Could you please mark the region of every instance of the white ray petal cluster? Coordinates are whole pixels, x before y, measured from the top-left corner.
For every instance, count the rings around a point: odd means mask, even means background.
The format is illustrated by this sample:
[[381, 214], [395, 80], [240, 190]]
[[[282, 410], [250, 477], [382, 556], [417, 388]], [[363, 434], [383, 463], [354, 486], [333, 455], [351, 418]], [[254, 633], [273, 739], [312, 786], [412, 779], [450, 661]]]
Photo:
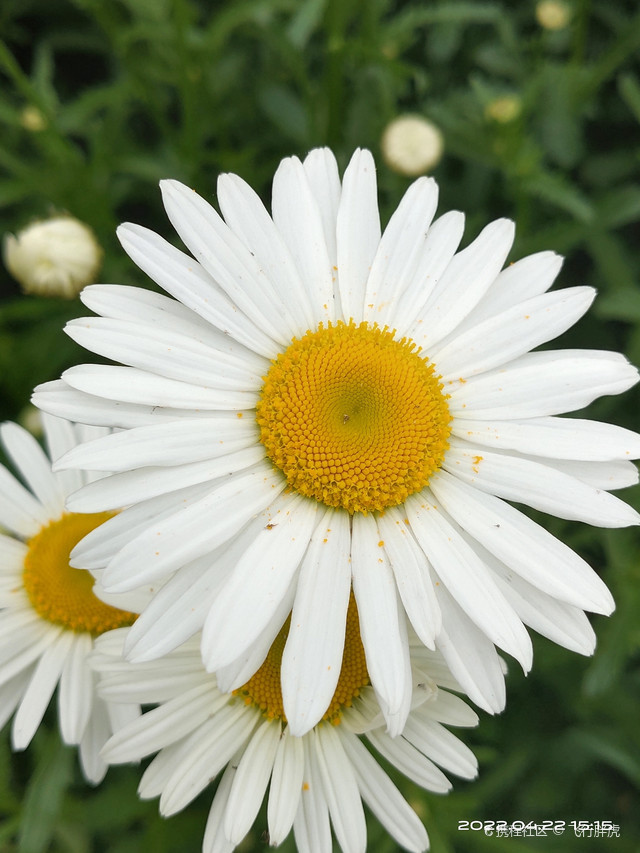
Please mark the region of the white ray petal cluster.
[[76, 444], [107, 431], [73, 424], [45, 414], [43, 422], [49, 457], [26, 430], [10, 421], [0, 426], [0, 438], [6, 452], [28, 489], [4, 467], [0, 465], [0, 526], [8, 532], [0, 535], [0, 728], [12, 717], [11, 742], [14, 750], [23, 750], [29, 745], [57, 688], [57, 704], [60, 733], [65, 744], [78, 745], [82, 770], [87, 780], [96, 784], [104, 777], [108, 766], [98, 753], [113, 731], [115, 722], [128, 722], [140, 712], [136, 702], [113, 707], [96, 694], [96, 677], [88, 662], [95, 640], [90, 632], [72, 629], [43, 617], [32, 602], [24, 583], [25, 561], [29, 552], [29, 542], [51, 523], [65, 516], [65, 496], [88, 481], [89, 477], [76, 471], [52, 472], [51, 459], [70, 451]]
[[[78, 366], [36, 391], [34, 402], [49, 413], [118, 430], [70, 450], [56, 465], [65, 474], [92, 467], [114, 474], [77, 490], [68, 503], [75, 512], [127, 508], [87, 537], [74, 552], [75, 564], [101, 570], [105, 592], [117, 594], [150, 583], [161, 589], [131, 631], [126, 650], [132, 661], [150, 661], [201, 630], [203, 663], [229, 689], [259, 664], [292, 607], [295, 621], [283, 657], [283, 695], [291, 732], [301, 736], [318, 722], [334, 688], [333, 664], [340, 655], [349, 585], [355, 589], [371, 680], [390, 732], [401, 732], [410, 708], [409, 630], [442, 655], [469, 696], [486, 710], [499, 711], [504, 703], [503, 673], [497, 649], [515, 657], [526, 671], [532, 665], [529, 627], [583, 655], [594, 651], [594, 635], [583, 611], [608, 614], [615, 606], [605, 585], [585, 561], [508, 501], [560, 517], [611, 528], [639, 523], [640, 516], [609, 491], [637, 482], [640, 436], [628, 429], [565, 416], [603, 395], [620, 394], [636, 383], [639, 373], [619, 354], [594, 350], [534, 350], [568, 329], [588, 310], [595, 293], [588, 286], [549, 291], [562, 263], [553, 252], [540, 252], [504, 267], [514, 238], [513, 222], [497, 219], [459, 252], [464, 218], [458, 211], [436, 217], [438, 190], [434, 180], [421, 177], [410, 186], [384, 231], [380, 229], [374, 160], [367, 151], [356, 151], [340, 182], [336, 160], [327, 149], [317, 149], [303, 160], [285, 159], [274, 176], [271, 216], [253, 190], [238, 176], [222, 175], [217, 186], [220, 211], [176, 180], [161, 183], [168, 216], [190, 255], [138, 225], [122, 225], [118, 233], [125, 251], [168, 295], [108, 284], [86, 287], [81, 299], [100, 316], [71, 321], [67, 332], [86, 348], [119, 364]], [[294, 342], [325, 324], [352, 323], [391, 329], [397, 341], [409, 338], [440, 378], [451, 418], [447, 452], [426, 486], [384, 512], [356, 513], [299, 494], [266, 455], [256, 414], [266, 372]], [[36, 511], [22, 494], [23, 518]]]
[[293, 829], [298, 849], [315, 853], [331, 848], [331, 828], [343, 853], [364, 853], [367, 844], [363, 802], [403, 848], [419, 853], [428, 847], [428, 837], [423, 825], [363, 740], [413, 781], [429, 790], [444, 793], [452, 787], [444, 771], [465, 778], [474, 778], [478, 767], [472, 752], [445, 726], [475, 726], [478, 716], [458, 697], [437, 686], [438, 682], [454, 689], [460, 689], [437, 652], [425, 657], [417, 647], [410, 672], [412, 687], [411, 705], [403, 734], [392, 738], [385, 730], [384, 715], [371, 687], [366, 687], [352, 706], [343, 710], [340, 724], [323, 722], [297, 737], [285, 720], [271, 719], [241, 697], [221, 693], [216, 677], [202, 667], [197, 636], [160, 659], [144, 663], [128, 663], [122, 656], [126, 632], [118, 629], [98, 638], [91, 663], [100, 675], [99, 691], [105, 700], [114, 703], [132, 701], [156, 706], [116, 732], [102, 752], [109, 764], [135, 761], [155, 754], [140, 780], [139, 793], [142, 798], [160, 797], [160, 813], [168, 816], [182, 809], [221, 773], [212, 804], [203, 843], [203, 853], [234, 849], [249, 831], [266, 797], [270, 845], [279, 846]]

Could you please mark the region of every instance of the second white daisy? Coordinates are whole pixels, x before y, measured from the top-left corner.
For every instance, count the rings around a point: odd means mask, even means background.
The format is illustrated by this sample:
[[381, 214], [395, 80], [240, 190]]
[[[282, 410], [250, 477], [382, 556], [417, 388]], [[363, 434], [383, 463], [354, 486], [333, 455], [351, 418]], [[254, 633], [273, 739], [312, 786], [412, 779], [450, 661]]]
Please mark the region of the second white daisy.
[[384, 732], [385, 722], [370, 685], [354, 599], [351, 595], [347, 618], [345, 650], [335, 693], [319, 724], [301, 738], [292, 734], [285, 718], [280, 685], [281, 660], [289, 624], [280, 632], [259, 670], [248, 679], [241, 667], [223, 674], [229, 686], [238, 685], [231, 695], [221, 692], [219, 682], [202, 667], [197, 637], [156, 662], [131, 664], [121, 658], [124, 630], [100, 637], [93, 660], [101, 675], [100, 693], [110, 701], [159, 705], [117, 732], [102, 752], [110, 763], [137, 760], [157, 752], [141, 778], [139, 793], [142, 798], [160, 796], [160, 812], [168, 817], [186, 806], [220, 774], [203, 841], [203, 853], [229, 853], [240, 843], [254, 822], [266, 796], [269, 845], [278, 846], [293, 828], [298, 849], [310, 853], [331, 850], [331, 825], [343, 853], [364, 853], [367, 845], [363, 800], [401, 847], [417, 853], [428, 848], [427, 834], [419, 819], [359, 736], [363, 734], [378, 753], [421, 787], [443, 794], [451, 785], [439, 766], [466, 779], [476, 776], [477, 766], [473, 753], [441, 724], [472, 726], [478, 722], [475, 713], [457, 697], [439, 688], [436, 682], [458, 688], [438, 656], [428, 657], [417, 647], [412, 658], [412, 706], [403, 736], [393, 739]]
[[[97, 635], [133, 623], [136, 614], [102, 603], [93, 593], [94, 579], [90, 572], [70, 567], [69, 552], [87, 534], [112, 514], [76, 514], [65, 511], [65, 496], [87, 482], [89, 476], [74, 472], [52, 473], [50, 460], [29, 432], [10, 422], [0, 426], [1, 442], [30, 489], [25, 488], [6, 468], [0, 465], [0, 525], [11, 533], [0, 535], [0, 728], [12, 716], [12, 747], [20, 751], [29, 745], [57, 688], [58, 721], [63, 742], [79, 746], [81, 765], [86, 778], [95, 784], [103, 778], [107, 766], [98, 753], [113, 730], [139, 712], [136, 704], [111, 706], [95, 695], [95, 677], [87, 661]], [[57, 456], [73, 447], [79, 441], [105, 431], [76, 426], [47, 415], [43, 417], [45, 435], [51, 456]]]

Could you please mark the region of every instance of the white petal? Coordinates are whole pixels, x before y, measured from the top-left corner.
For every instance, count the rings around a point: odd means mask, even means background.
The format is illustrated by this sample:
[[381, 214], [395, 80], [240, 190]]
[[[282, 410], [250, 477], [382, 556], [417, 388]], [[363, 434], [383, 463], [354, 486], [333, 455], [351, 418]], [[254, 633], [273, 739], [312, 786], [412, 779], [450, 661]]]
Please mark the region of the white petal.
[[8, 455], [13, 461], [16, 467], [33, 493], [44, 506], [51, 517], [58, 517], [64, 511], [64, 493], [51, 471], [51, 462], [33, 436], [15, 423], [7, 422], [0, 426], [0, 436]]
[[10, 611], [1, 612], [0, 626], [3, 630], [3, 634], [8, 629], [11, 633], [9, 637], [2, 636], [2, 649], [0, 655], [0, 684], [3, 684], [34, 663], [54, 643], [62, 629], [45, 622], [34, 613], [34, 624], [24, 626], [19, 624], [15, 614]]
[[213, 458], [173, 467], [154, 467], [133, 469], [102, 478], [83, 487], [68, 498], [66, 507], [73, 512], [96, 512], [111, 510], [148, 500], [169, 492], [174, 492], [209, 481], [213, 490], [218, 485], [215, 481], [226, 481], [232, 476], [260, 464], [264, 458], [264, 449], [260, 444]]
[[[225, 232], [224, 242], [229, 243], [228, 233], [237, 235], [238, 246], [231, 242], [235, 255], [253, 274], [242, 282], [243, 290], [251, 297], [258, 290], [266, 314], [279, 315], [278, 325], [273, 327], [288, 340], [313, 325], [313, 314], [309, 295], [301, 285], [293, 259], [257, 193], [242, 178], [232, 174], [223, 174], [218, 177], [217, 192], [221, 211], [231, 232]], [[272, 305], [264, 306], [265, 299], [274, 300]], [[240, 299], [238, 292], [234, 291], [234, 298]]]
[[73, 632], [63, 631], [56, 636], [52, 637], [49, 645], [40, 658], [35, 668], [28, 687], [23, 696], [14, 718], [12, 729], [12, 749], [20, 750], [25, 748], [31, 741], [40, 723], [58, 682], [67, 657], [75, 640]]
[[[45, 412], [40, 412], [45, 436], [45, 443], [48, 450], [49, 456], [53, 463], [66, 452], [72, 449], [77, 443], [77, 437], [73, 425], [68, 420], [56, 417]], [[62, 491], [66, 495], [81, 487], [83, 483], [82, 475], [78, 472], [56, 472], [54, 476]]]
[[431, 487], [437, 499], [461, 527], [512, 570], [541, 590], [563, 601], [586, 610], [608, 614], [615, 608], [611, 595], [603, 582], [579, 556], [537, 524], [498, 498], [484, 494], [452, 477], [443, 470], [431, 482]]
[[377, 519], [379, 533], [393, 570], [399, 594], [413, 628], [423, 643], [433, 650], [436, 635], [441, 628], [441, 616], [429, 572], [428, 560], [415, 541], [400, 512], [395, 508], [390, 508]]
[[459, 697], [439, 688], [434, 698], [420, 706], [420, 713], [434, 720], [451, 726], [472, 727], [477, 725], [479, 721], [478, 715]]
[[174, 422], [155, 424], [119, 432], [77, 446], [64, 455], [55, 465], [56, 471], [69, 467], [90, 468], [96, 470], [117, 472], [150, 466], [177, 466], [205, 460], [236, 451], [257, 443], [257, 426], [248, 418], [239, 418], [237, 413], [215, 412], [205, 419], [180, 419]]
[[194, 799], [222, 769], [241, 746], [247, 743], [260, 717], [236, 706], [232, 707], [227, 705], [185, 741], [185, 750], [180, 759], [174, 767], [160, 798], [160, 813], [166, 816], [177, 813]]
[[376, 729], [365, 734], [367, 738], [384, 758], [392, 764], [403, 774], [420, 786], [436, 793], [446, 793], [452, 788], [451, 784], [447, 778], [435, 764], [414, 747], [403, 736], [392, 738]]
[[412, 685], [405, 620], [399, 605], [394, 576], [383, 549], [380, 545], [374, 517], [355, 514], [352, 520], [352, 582], [358, 609], [361, 636], [365, 652], [368, 672], [384, 713], [390, 735], [395, 735], [402, 731], [409, 710]]
[[312, 150], [304, 160], [303, 165], [311, 189], [319, 208], [330, 263], [332, 268], [337, 267], [336, 229], [337, 215], [341, 192], [341, 187], [337, 163], [333, 154], [328, 148], [318, 148]]
[[274, 721], [263, 721], [253, 734], [240, 760], [228, 800], [224, 821], [224, 832], [227, 838], [236, 844], [240, 843], [251, 827], [263, 801], [274, 763], [281, 732], [281, 724]]
[[225, 574], [219, 570], [217, 562], [213, 563], [213, 555], [207, 555], [180, 568], [154, 596], [131, 628], [127, 636], [126, 653], [128, 660], [138, 662], [150, 660], [160, 657], [178, 646], [201, 629], [214, 596], [225, 578]]
[[411, 528], [430, 562], [452, 596], [477, 626], [498, 646], [514, 656], [521, 664], [526, 673], [530, 668], [533, 654], [530, 638], [520, 620], [499, 591], [489, 570], [474, 550], [467, 543], [430, 497], [429, 492], [426, 488], [420, 495], [410, 497], [405, 505]]
[[[228, 693], [243, 686], [254, 675], [265, 660], [274, 640], [291, 613], [296, 592], [297, 578], [294, 576], [280, 603], [262, 631], [249, 647], [231, 663], [216, 670], [216, 679], [220, 690]], [[207, 654], [207, 650], [203, 647], [203, 656]]]
[[[298, 278], [305, 290], [304, 306], [309, 328], [314, 329], [320, 320], [326, 322], [335, 320], [334, 287], [334, 272], [327, 248], [321, 213], [303, 166], [297, 157], [283, 159], [274, 176], [273, 183], [272, 206], [273, 220], [295, 263]], [[268, 246], [266, 251], [272, 255], [272, 247]]]
[[386, 830], [402, 847], [414, 853], [421, 853], [427, 849], [429, 843], [426, 831], [416, 814], [387, 775], [357, 737], [339, 732], [345, 752], [350, 761], [356, 776], [361, 796]]
[[300, 853], [332, 853], [333, 849], [329, 813], [318, 766], [317, 754], [314, 742], [316, 734], [314, 730], [302, 739], [304, 751], [304, 779], [297, 813], [294, 822], [294, 831], [296, 846]]
[[452, 415], [486, 420], [517, 419], [550, 415], [582, 408], [600, 396], [618, 394], [632, 387], [638, 381], [638, 372], [624, 357], [616, 353], [591, 350], [551, 350], [526, 354], [513, 362], [505, 368], [474, 377], [455, 388], [448, 389], [451, 396], [449, 404]]
[[2, 680], [0, 692], [0, 729], [2, 729], [13, 714], [21, 699], [27, 687], [32, 674], [31, 670], [27, 669], [20, 672], [7, 680]]
[[637, 484], [639, 479], [638, 469], [634, 463], [629, 461], [591, 462], [568, 460], [553, 460], [545, 459], [545, 464], [553, 466], [557, 470], [582, 481], [595, 489], [612, 490], [629, 487]]
[[213, 671], [233, 661], [250, 646], [265, 626], [280, 603], [299, 567], [316, 522], [317, 504], [293, 495], [280, 513], [277, 522], [266, 526], [254, 537], [234, 568], [227, 582], [218, 593], [206, 619], [203, 631], [203, 660], [208, 670]]
[[10, 583], [14, 584], [15, 580], [14, 575], [22, 570], [24, 560], [28, 552], [28, 547], [21, 541], [0, 533], [0, 577], [4, 575], [10, 575]]
[[[249, 306], [250, 313], [239, 311], [233, 299], [222, 293], [216, 281], [198, 264], [152, 231], [137, 225], [125, 224], [118, 228], [117, 233], [122, 246], [135, 263], [169, 293], [221, 331], [256, 352], [269, 358], [275, 354], [276, 348], [267, 323], [254, 306]], [[169, 213], [169, 198], [176, 182], [162, 182], [163, 197]], [[213, 233], [207, 230], [207, 235], [213, 243]]]
[[231, 476], [224, 483], [191, 504], [179, 509], [166, 519], [147, 528], [120, 551], [107, 567], [103, 579], [103, 587], [110, 592], [123, 592], [156, 580], [229, 540], [236, 533], [255, 515], [276, 498], [282, 486], [277, 475], [252, 469]]
[[59, 720], [63, 741], [68, 744], [80, 744], [92, 710], [94, 697], [94, 677], [87, 659], [92, 649], [92, 636], [88, 633], [76, 632], [74, 642], [69, 651], [61, 675], [58, 696]]
[[451, 443], [443, 466], [446, 471], [463, 481], [489, 494], [528, 505], [534, 508], [561, 518], [577, 520], [603, 527], [621, 527], [640, 523], [640, 516], [627, 504], [605, 491], [594, 488], [547, 465], [507, 453], [494, 453], [454, 439]]
[[333, 726], [325, 724], [318, 727], [316, 731], [315, 745], [320, 773], [334, 831], [339, 844], [344, 853], [366, 853], [366, 826], [364, 812], [355, 775], [342, 746], [342, 742]]
[[432, 178], [422, 177], [410, 186], [390, 220], [381, 238], [367, 283], [365, 295], [364, 319], [371, 323], [376, 321], [381, 327], [395, 324], [394, 308], [413, 278], [427, 234], [437, 206], [438, 186]]
[[79, 754], [82, 771], [85, 778], [90, 784], [95, 785], [99, 784], [107, 773], [108, 765], [100, 755], [100, 751], [106, 742], [110, 734], [109, 720], [105, 703], [96, 697], [93, 708], [79, 745]]
[[270, 786], [267, 812], [270, 844], [276, 846], [282, 843], [291, 830], [301, 796], [304, 773], [304, 753], [303, 742], [301, 738], [291, 736], [287, 727], [283, 731], [279, 741], [275, 758]]
[[[496, 580], [503, 593], [524, 623], [534, 630], [562, 646], [583, 655], [592, 655], [597, 641], [595, 633], [583, 610], [559, 601], [536, 588], [503, 566], [496, 570]], [[496, 560], [496, 567], [500, 564]]]
[[[205, 483], [176, 492], [172, 492], [127, 508], [93, 530], [78, 543], [71, 552], [70, 565], [79, 568], [85, 568], [93, 570], [104, 569], [122, 548], [146, 530], [152, 524], [157, 524], [175, 513], [177, 507], [189, 506], [211, 491], [210, 483]], [[138, 588], [134, 584], [130, 590]]]
[[346, 513], [329, 509], [316, 527], [300, 568], [289, 633], [284, 650], [281, 669], [282, 691], [285, 713], [293, 736], [302, 736], [318, 723], [328, 709], [340, 676], [344, 646], [346, 617], [351, 587], [349, 519]]
[[538, 296], [517, 305], [474, 326], [462, 334], [453, 336], [445, 345], [436, 345], [429, 353], [429, 359], [436, 364], [444, 382], [462, 377], [466, 379], [501, 365], [556, 337], [569, 328], [587, 311], [595, 296], [595, 289], [587, 287], [575, 287]]
[[418, 710], [409, 716], [403, 734], [405, 738], [424, 754], [446, 770], [464, 778], [470, 779], [477, 776], [478, 770], [477, 760], [471, 750], [443, 726], [439, 723], [426, 718]]
[[496, 278], [483, 299], [469, 318], [473, 322], [483, 321], [488, 317], [498, 314], [521, 302], [545, 292], [551, 287], [562, 266], [563, 258], [551, 251], [541, 251], [509, 264]]
[[462, 237], [464, 229], [464, 215], [458, 211], [451, 211], [439, 217], [430, 227], [420, 253], [412, 279], [393, 307], [392, 321], [399, 337], [406, 335], [414, 328], [424, 331], [424, 307], [454, 256]]
[[24, 538], [28, 539], [38, 533], [41, 528], [47, 524], [50, 518], [46, 508], [4, 467], [0, 465], [0, 525]]
[[509, 220], [501, 219], [489, 224], [471, 244], [454, 256], [437, 284], [422, 313], [422, 323], [418, 323], [410, 331], [410, 337], [424, 349], [430, 348], [452, 331], [475, 307], [497, 276], [511, 248], [514, 236], [514, 224]]
[[97, 354], [115, 361], [178, 381], [201, 385], [208, 388], [250, 391], [257, 393], [262, 383], [261, 375], [268, 369], [269, 362], [236, 345], [237, 353], [231, 348], [215, 348], [192, 337], [180, 333], [172, 327], [157, 329], [148, 324], [97, 317], [73, 319], [67, 323], [64, 330], [77, 343]]
[[503, 710], [506, 698], [504, 675], [499, 658], [493, 644], [487, 637], [469, 618], [456, 603], [442, 584], [436, 588], [442, 613], [442, 628], [436, 642], [438, 648], [455, 678], [466, 693], [479, 707], [492, 714]]
[[[133, 286], [110, 284], [94, 284], [84, 288], [80, 295], [81, 302], [95, 313], [116, 320], [123, 320], [143, 322], [157, 328], [170, 327], [175, 330], [204, 341], [219, 343], [224, 339], [231, 346], [232, 339], [181, 302], [157, 292]], [[187, 258], [187, 262], [193, 267], [192, 259]]]
[[137, 760], [179, 741], [194, 731], [229, 700], [217, 694], [212, 680], [208, 680], [196, 687], [162, 704], [139, 717], [113, 735], [109, 740], [102, 753], [104, 758], [110, 763], [118, 764]]
[[540, 417], [527, 420], [505, 420], [497, 422], [456, 418], [452, 424], [452, 435], [495, 449], [511, 449], [526, 454], [563, 459], [602, 461], [617, 459], [640, 459], [640, 434], [619, 426], [576, 418]]
[[357, 323], [363, 320], [364, 297], [367, 281], [380, 239], [380, 231], [375, 164], [369, 151], [358, 149], [353, 155], [344, 175], [336, 226], [338, 279], [343, 320], [348, 321], [351, 317]]
[[232, 760], [226, 768], [218, 784], [211, 808], [208, 817], [203, 840], [202, 853], [232, 853], [236, 845], [226, 839], [223, 830], [224, 817], [231, 788], [236, 772], [237, 766]]
[[32, 397], [33, 404], [53, 415], [80, 423], [102, 425], [127, 429], [143, 425], [173, 421], [181, 418], [210, 417], [211, 413], [207, 411], [198, 412], [193, 410], [140, 405], [106, 400], [98, 396], [83, 393], [72, 388], [61, 379], [37, 386]]
[[70, 368], [62, 374], [62, 379], [70, 386], [85, 393], [120, 402], [174, 408], [189, 408], [209, 410], [216, 409], [236, 410], [249, 409], [255, 407], [256, 395], [253, 391], [215, 389], [163, 377], [135, 368], [118, 366], [85, 364]]

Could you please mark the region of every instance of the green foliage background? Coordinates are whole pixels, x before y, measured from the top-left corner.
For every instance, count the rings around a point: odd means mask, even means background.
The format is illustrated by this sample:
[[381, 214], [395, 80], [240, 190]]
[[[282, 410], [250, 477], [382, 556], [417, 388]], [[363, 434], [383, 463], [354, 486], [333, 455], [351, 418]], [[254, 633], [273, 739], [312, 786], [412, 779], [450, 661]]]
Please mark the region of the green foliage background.
[[[567, 255], [560, 284], [591, 284], [600, 290], [593, 312], [563, 338], [562, 345], [617, 349], [640, 364], [640, 184], [640, 13], [632, 0], [573, 0], [569, 26], [553, 33], [539, 27], [533, 2], [397, 2], [382, 0], [2, 0], [0, 16], [0, 230], [9, 233], [52, 211], [67, 211], [93, 226], [106, 253], [101, 281], [150, 285], [120, 250], [113, 231], [122, 220], [138, 221], [175, 240], [161, 207], [156, 183], [163, 177], [177, 177], [212, 198], [218, 172], [237, 171], [269, 201], [269, 181], [281, 157], [329, 144], [344, 167], [355, 146], [369, 147], [376, 154], [383, 220], [387, 219], [409, 182], [384, 166], [378, 145], [384, 125], [396, 115], [407, 111], [430, 117], [445, 133], [445, 155], [433, 172], [441, 186], [441, 210], [460, 208], [468, 214], [467, 240], [497, 215], [515, 218], [518, 231], [512, 259], [546, 247]], [[605, 531], [543, 517], [542, 522], [590, 561], [611, 587], [619, 607], [611, 618], [594, 620], [599, 639], [595, 658], [586, 660], [536, 637], [534, 670], [527, 678], [510, 662], [507, 711], [494, 719], [483, 713], [479, 728], [464, 735], [480, 759], [480, 777], [446, 797], [428, 795], [399, 781], [428, 825], [434, 853], [640, 850], [640, 562], [637, 530]], [[157, 802], [141, 803], [135, 795], [139, 768], [114, 767], [95, 791], [83, 785], [73, 750], [59, 745], [53, 711], [25, 755], [11, 755], [7, 730], [0, 736], [0, 851], [28, 853], [192, 853], [199, 851], [210, 792], [170, 821], [157, 817]], [[34, 386], [86, 357], [60, 330], [66, 319], [84, 313], [80, 302], [22, 296], [6, 271], [0, 269], [0, 417], [18, 419]], [[456, 828], [459, 820], [565, 820], [568, 828], [562, 836], [502, 839]], [[620, 398], [604, 398], [588, 414], [638, 429], [638, 390]], [[576, 838], [570, 820], [609, 820], [620, 825], [620, 839]], [[505, 95], [519, 98], [521, 114], [507, 123], [490, 118], [490, 103]], [[371, 820], [368, 849], [388, 853], [398, 848]], [[241, 850], [264, 851], [264, 815]], [[34, 132], [23, 125], [25, 106], [38, 108], [46, 126]], [[640, 509], [638, 488], [624, 495]]]

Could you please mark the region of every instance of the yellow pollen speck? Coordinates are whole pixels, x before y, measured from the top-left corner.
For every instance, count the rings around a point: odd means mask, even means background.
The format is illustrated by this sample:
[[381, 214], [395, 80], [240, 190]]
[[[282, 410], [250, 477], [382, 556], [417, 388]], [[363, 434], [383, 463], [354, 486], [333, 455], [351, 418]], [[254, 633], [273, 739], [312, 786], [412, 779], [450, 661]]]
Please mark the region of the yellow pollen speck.
[[103, 603], [93, 593], [94, 578], [89, 571], [73, 568], [69, 564], [70, 553], [77, 543], [95, 528], [112, 517], [113, 513], [106, 512], [93, 514], [67, 513], [44, 527], [28, 541], [28, 551], [25, 557], [23, 571], [23, 584], [32, 606], [41, 618], [70, 630], [98, 635], [115, 628], [131, 625], [137, 618], [136, 614], [121, 610]]
[[402, 503], [408, 496], [424, 488], [441, 465], [448, 446], [451, 417], [443, 387], [433, 365], [423, 358], [412, 340], [395, 340], [393, 332], [370, 324], [349, 322], [323, 325], [294, 341], [273, 361], [265, 379], [255, 415], [268, 458], [283, 472], [290, 489], [327, 505], [365, 514]]
[[[344, 650], [341, 669], [334, 695], [322, 719], [336, 725], [340, 723], [343, 709], [351, 706], [353, 701], [360, 693], [361, 689], [370, 683], [359, 627], [359, 620], [355, 598], [351, 592], [347, 614]], [[286, 723], [281, 688], [281, 665], [284, 648], [289, 631], [290, 621], [289, 617], [273, 643], [263, 664], [244, 686], [234, 691], [234, 695], [243, 698], [245, 704], [256, 706], [267, 719], [279, 719]]]
[[378, 543], [378, 547], [383, 547], [384, 545], [384, 540], [380, 540]]
[[238, 412], [237, 414], [236, 412], [236, 417], [240, 419], [243, 417], [243, 413], [242, 412]]
[[310, 790], [310, 786], [308, 782], [304, 782], [302, 786], [302, 790], [305, 791], [306, 791]]

